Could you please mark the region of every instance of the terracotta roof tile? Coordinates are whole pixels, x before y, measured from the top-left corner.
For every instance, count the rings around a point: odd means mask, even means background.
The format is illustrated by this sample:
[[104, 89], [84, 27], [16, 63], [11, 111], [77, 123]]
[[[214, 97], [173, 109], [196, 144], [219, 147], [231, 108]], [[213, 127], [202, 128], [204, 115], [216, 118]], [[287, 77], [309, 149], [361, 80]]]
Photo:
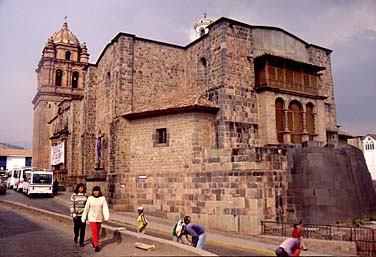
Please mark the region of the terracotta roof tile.
[[179, 95], [170, 95], [164, 98], [159, 99], [159, 101], [149, 105], [140, 107], [131, 112], [126, 113], [122, 115], [124, 116], [133, 115], [145, 113], [154, 113], [161, 112], [174, 109], [174, 110], [185, 109], [192, 107], [196, 107], [202, 109], [206, 109], [210, 110], [215, 109], [220, 109], [217, 105], [203, 97], [201, 93], [190, 92], [184, 91], [186, 92], [180, 92]]

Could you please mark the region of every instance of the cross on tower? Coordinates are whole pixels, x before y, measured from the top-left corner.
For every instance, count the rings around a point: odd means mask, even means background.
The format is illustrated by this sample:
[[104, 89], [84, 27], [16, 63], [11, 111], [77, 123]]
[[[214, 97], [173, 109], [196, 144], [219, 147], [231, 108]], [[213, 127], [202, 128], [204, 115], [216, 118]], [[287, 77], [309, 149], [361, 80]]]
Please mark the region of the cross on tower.
[[68, 16], [67, 15], [64, 17], [66, 23]]

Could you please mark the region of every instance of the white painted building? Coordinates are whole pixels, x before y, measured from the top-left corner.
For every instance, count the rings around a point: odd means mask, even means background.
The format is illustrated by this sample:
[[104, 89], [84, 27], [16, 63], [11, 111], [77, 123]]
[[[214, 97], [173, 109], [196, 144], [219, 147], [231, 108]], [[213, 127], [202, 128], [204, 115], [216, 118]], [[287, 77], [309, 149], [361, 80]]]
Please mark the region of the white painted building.
[[372, 179], [375, 180], [376, 180], [376, 134], [367, 134], [363, 139], [363, 149], [364, 155], [368, 169], [371, 174]]
[[20, 168], [26, 166], [31, 166], [32, 162], [32, 152], [31, 150], [23, 149], [0, 149], [0, 170], [11, 170], [15, 168]]

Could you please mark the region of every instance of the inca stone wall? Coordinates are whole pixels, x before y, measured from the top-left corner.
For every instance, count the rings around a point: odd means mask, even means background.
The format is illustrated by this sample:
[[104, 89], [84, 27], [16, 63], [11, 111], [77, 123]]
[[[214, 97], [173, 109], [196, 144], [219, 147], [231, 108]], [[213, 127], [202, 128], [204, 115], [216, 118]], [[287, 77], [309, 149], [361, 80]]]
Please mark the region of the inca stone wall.
[[371, 178], [365, 163], [363, 153], [357, 148], [349, 145], [341, 148], [324, 147], [308, 147], [289, 149], [289, 155], [288, 196], [288, 219], [294, 221], [300, 219], [304, 219], [306, 223], [329, 224], [334, 224], [337, 222], [350, 222], [356, 218], [369, 218], [376, 210], [376, 197]]
[[167, 172], [163, 169], [155, 169], [143, 173], [148, 178], [140, 179], [137, 174], [125, 174], [125, 185], [129, 202], [127, 208], [135, 211], [138, 205], [145, 205], [145, 212], [155, 216], [176, 220], [188, 214], [198, 223], [208, 227], [228, 231], [251, 233], [260, 233], [260, 219], [276, 219], [283, 220], [286, 214], [286, 191], [286, 174], [284, 170], [287, 164], [285, 156], [278, 153], [276, 149], [258, 148], [253, 150], [245, 149], [229, 149], [225, 150], [215, 149], [205, 151], [203, 163], [198, 165], [199, 172], [186, 172], [182, 174], [179, 170]]

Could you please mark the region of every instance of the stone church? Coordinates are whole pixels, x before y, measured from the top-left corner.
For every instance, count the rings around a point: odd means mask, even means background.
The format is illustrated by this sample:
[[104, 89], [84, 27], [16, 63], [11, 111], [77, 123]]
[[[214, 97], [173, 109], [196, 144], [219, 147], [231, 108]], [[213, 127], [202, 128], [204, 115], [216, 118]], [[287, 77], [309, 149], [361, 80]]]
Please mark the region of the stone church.
[[[69, 30], [67, 22], [48, 39], [36, 71], [38, 78], [37, 92], [34, 99], [33, 166], [52, 169], [60, 181], [70, 185], [83, 181], [90, 185], [101, 185], [111, 207], [115, 210], [135, 211], [138, 205], [143, 205], [147, 214], [174, 220], [188, 213], [196, 222], [215, 229], [248, 233], [259, 233], [261, 220], [289, 221], [304, 218], [306, 222], [333, 223], [370, 215], [375, 211], [376, 197], [364, 159], [354, 147], [337, 147], [338, 135], [331, 63], [331, 50], [308, 42], [280, 28], [251, 25], [223, 17], [215, 21], [205, 17], [196, 22], [194, 28], [198, 37], [186, 47], [139, 37], [133, 34], [119, 33], [108, 43], [95, 63], [89, 63], [88, 48]], [[345, 205], [352, 202], [351, 211]]]

